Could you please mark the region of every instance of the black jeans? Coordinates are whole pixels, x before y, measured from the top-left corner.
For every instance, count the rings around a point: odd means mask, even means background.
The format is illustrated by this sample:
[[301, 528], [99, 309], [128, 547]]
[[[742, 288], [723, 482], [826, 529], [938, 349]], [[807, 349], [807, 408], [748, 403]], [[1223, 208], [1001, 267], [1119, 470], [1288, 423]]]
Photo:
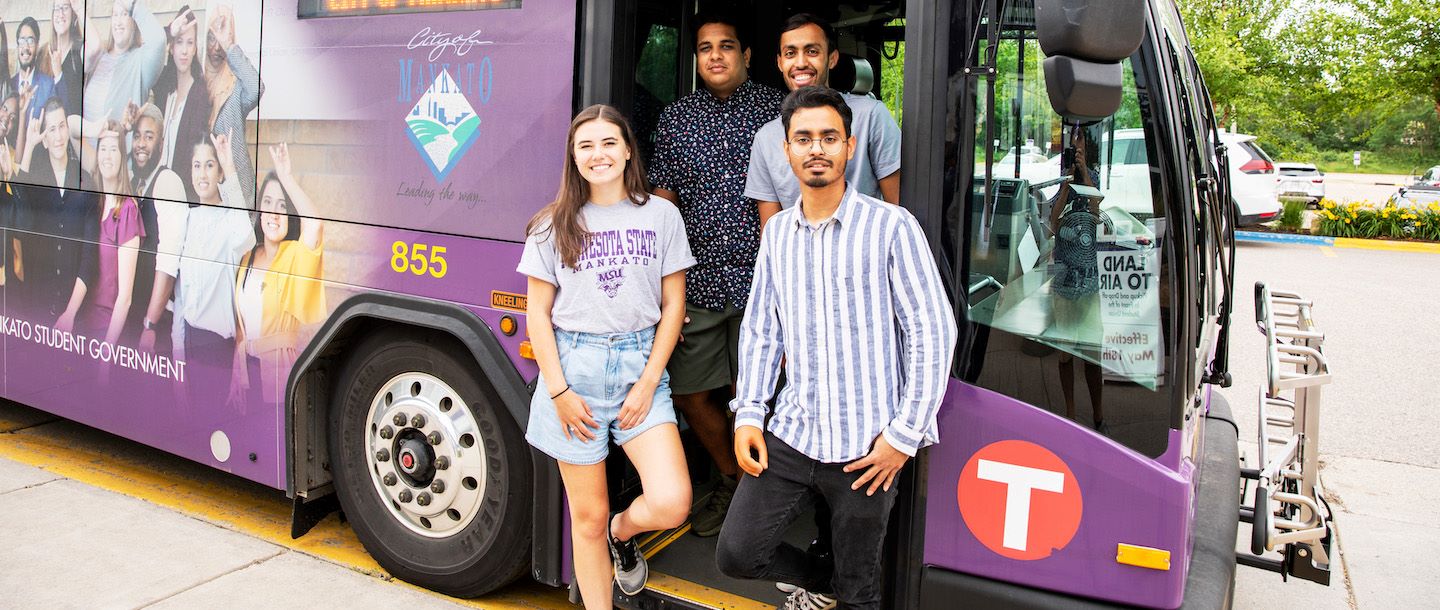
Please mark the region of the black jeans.
[[[812, 460], [766, 431], [764, 436], [770, 465], [759, 477], [743, 476], [724, 522], [717, 546], [717, 565], [724, 574], [736, 578], [773, 580], [793, 583], [810, 591], [835, 594], [842, 608], [878, 608], [882, 606], [882, 550], [890, 513], [898, 493], [898, 484], [869, 496], [849, 488], [862, 473], [843, 473], [844, 463], [827, 464]], [[789, 526], [821, 498], [832, 508], [833, 561], [810, 553], [782, 541]]]

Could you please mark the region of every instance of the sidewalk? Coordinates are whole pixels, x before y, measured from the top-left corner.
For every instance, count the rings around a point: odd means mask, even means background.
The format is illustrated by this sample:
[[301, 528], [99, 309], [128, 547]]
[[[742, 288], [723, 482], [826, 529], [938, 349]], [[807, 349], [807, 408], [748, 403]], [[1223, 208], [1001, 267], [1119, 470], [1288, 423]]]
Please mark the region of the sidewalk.
[[283, 493], [121, 438], [0, 400], [0, 521], [0, 608], [272, 608], [283, 610], [307, 606], [359, 608], [524, 608], [569, 609], [564, 592], [523, 580], [481, 600], [462, 600], [446, 597], [393, 579], [367, 555], [349, 527], [332, 514], [298, 541], [289, 537], [290, 503]]
[[403, 587], [151, 504], [5, 459], [0, 459], [0, 515], [6, 516], [0, 526], [0, 586], [6, 606], [18, 608], [214, 608], [236, 607], [288, 609], [318, 601], [329, 607], [375, 607], [441, 608], [460, 607], [436, 596]]

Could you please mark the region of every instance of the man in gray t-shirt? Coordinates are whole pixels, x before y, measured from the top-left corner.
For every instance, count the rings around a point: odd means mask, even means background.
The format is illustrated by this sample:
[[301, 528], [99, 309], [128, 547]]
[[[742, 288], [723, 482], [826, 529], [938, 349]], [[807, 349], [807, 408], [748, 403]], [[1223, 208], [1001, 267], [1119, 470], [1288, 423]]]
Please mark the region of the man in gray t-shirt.
[[[846, 170], [846, 182], [860, 192], [893, 204], [899, 201], [901, 151], [899, 126], [883, 103], [869, 96], [843, 94], [853, 116], [852, 133], [856, 141], [854, 154]], [[800, 188], [784, 147], [785, 134], [780, 119], [776, 118], [760, 128], [753, 141], [744, 195], [758, 202], [761, 228], [772, 214], [794, 205], [799, 200]], [[828, 86], [829, 71], [839, 60], [833, 28], [812, 15], [798, 14], [786, 21], [781, 33], [777, 64], [790, 91], [807, 86]]]
[[580, 213], [590, 237], [573, 269], [562, 265], [547, 226], [528, 236], [517, 271], [558, 286], [551, 318], [555, 327], [566, 331], [596, 334], [628, 333], [656, 326], [661, 316], [661, 278], [694, 265], [680, 213], [671, 202], [652, 195], [645, 205], [637, 206], [627, 199], [611, 205], [585, 204]]

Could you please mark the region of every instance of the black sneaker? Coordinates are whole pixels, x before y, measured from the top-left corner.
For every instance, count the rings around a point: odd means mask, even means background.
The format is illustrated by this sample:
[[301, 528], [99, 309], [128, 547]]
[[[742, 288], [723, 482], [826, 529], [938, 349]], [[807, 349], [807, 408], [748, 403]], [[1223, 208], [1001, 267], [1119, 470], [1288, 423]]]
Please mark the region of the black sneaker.
[[609, 549], [615, 571], [615, 581], [622, 593], [633, 596], [644, 590], [648, 577], [648, 568], [645, 558], [639, 551], [633, 539], [622, 542], [608, 532], [613, 525], [614, 514], [607, 523], [607, 537]]
[[727, 513], [738, 485], [737, 480], [722, 475], [719, 481], [710, 494], [706, 504], [703, 508], [695, 513], [691, 520], [692, 532], [698, 537], [709, 537], [717, 535], [721, 530]]

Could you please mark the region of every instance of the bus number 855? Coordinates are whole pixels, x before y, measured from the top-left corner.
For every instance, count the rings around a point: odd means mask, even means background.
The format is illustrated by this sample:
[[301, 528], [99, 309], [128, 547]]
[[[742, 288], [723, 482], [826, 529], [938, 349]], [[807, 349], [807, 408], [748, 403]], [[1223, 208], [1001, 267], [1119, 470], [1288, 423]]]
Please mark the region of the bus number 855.
[[429, 246], [418, 242], [412, 246], [403, 241], [395, 241], [392, 245], [392, 253], [391, 264], [392, 270], [398, 273], [409, 272], [421, 277], [427, 273], [436, 278], [443, 278], [448, 270], [447, 262], [443, 256], [446, 251], [446, 246]]

